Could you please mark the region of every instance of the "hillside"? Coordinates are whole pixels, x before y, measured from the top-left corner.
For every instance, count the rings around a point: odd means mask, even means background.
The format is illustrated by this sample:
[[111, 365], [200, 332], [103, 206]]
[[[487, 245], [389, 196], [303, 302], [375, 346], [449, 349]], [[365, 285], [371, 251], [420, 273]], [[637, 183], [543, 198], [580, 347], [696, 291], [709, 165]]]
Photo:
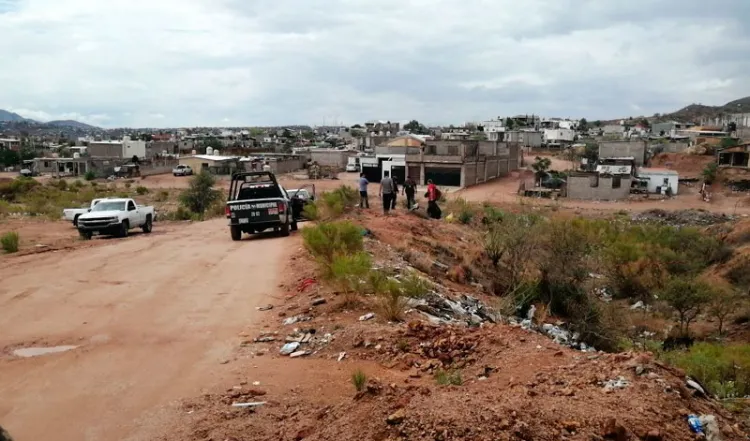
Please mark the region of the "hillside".
[[61, 127], [69, 127], [81, 129], [97, 129], [97, 127], [87, 124], [83, 123], [73, 120], [57, 120], [51, 121], [45, 123], [52, 126]]
[[15, 113], [7, 111], [0, 109], [0, 122], [18, 122], [27, 121], [26, 119]]
[[662, 115], [660, 120], [668, 120], [689, 121], [696, 122], [703, 117], [713, 117], [729, 113], [741, 113], [750, 112], [750, 96], [732, 101], [721, 106], [709, 106], [701, 104], [692, 104], [672, 113]]

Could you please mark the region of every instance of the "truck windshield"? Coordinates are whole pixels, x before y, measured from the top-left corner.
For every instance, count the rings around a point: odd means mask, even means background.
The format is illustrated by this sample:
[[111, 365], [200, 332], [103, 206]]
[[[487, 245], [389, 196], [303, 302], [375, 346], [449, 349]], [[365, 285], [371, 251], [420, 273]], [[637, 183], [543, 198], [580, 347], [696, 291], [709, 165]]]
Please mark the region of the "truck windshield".
[[126, 207], [126, 201], [115, 201], [111, 202], [103, 201], [97, 204], [92, 208], [91, 212], [108, 211], [125, 211]]

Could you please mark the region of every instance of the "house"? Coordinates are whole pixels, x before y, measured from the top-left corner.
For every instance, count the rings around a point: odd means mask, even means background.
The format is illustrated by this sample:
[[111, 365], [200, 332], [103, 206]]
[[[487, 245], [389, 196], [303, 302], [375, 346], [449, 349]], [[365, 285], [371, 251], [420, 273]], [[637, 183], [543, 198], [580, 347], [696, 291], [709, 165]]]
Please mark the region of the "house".
[[543, 129], [543, 141], [546, 146], [551, 147], [563, 147], [572, 145], [576, 139], [576, 134], [575, 130], [563, 128], [555, 128], [553, 129]]
[[525, 130], [521, 131], [493, 132], [488, 134], [488, 140], [493, 141], [499, 140], [501, 141], [513, 143], [518, 143], [523, 147], [537, 148], [543, 146], [543, 139], [544, 135], [543, 132], [530, 130]]
[[332, 167], [343, 170], [346, 166], [349, 157], [356, 155], [356, 152], [348, 150], [313, 148], [310, 151], [310, 160], [318, 165]]
[[133, 140], [129, 137], [125, 136], [122, 140], [116, 141], [98, 141], [90, 142], [88, 148], [88, 152], [90, 156], [95, 157], [120, 158], [132, 158], [134, 155], [141, 159], [146, 158], [146, 142], [141, 140]]
[[16, 138], [0, 138], [0, 149], [6, 149], [15, 151], [19, 151], [21, 147], [21, 140]]
[[677, 172], [673, 170], [660, 168], [639, 168], [636, 174], [638, 180], [642, 182], [645, 181], [648, 193], [657, 194], [676, 195], [678, 192], [679, 180], [679, 176]]
[[629, 197], [631, 185], [633, 180], [629, 170], [623, 174], [614, 169], [602, 169], [601, 172], [571, 172], [566, 181], [565, 190], [566, 196], [573, 199], [594, 200], [623, 200]]
[[183, 157], [179, 158], [179, 165], [185, 165], [190, 166], [195, 173], [199, 173], [204, 170], [217, 175], [229, 175], [239, 168], [238, 157], [213, 155], [193, 155], [191, 156]]
[[611, 158], [633, 157], [635, 161], [636, 166], [643, 166], [646, 160], [647, 146], [647, 142], [642, 140], [629, 140], [625, 141], [603, 141], [599, 142], [599, 156], [600, 160]]
[[744, 143], [736, 146], [723, 149], [718, 152], [718, 166], [723, 167], [750, 168], [750, 143]]
[[44, 157], [42, 158], [35, 158], [33, 161], [33, 170], [38, 173], [48, 173], [57, 176], [77, 176], [84, 175], [91, 167], [88, 158], [64, 158]]
[[658, 136], [663, 137], [676, 138], [678, 131], [686, 130], [691, 128], [696, 125], [692, 123], [684, 123], [673, 121], [668, 121], [666, 122], [656, 123], [652, 124], [651, 129], [651, 133]]
[[390, 167], [391, 174], [401, 181], [408, 175], [424, 186], [429, 179], [439, 186], [467, 187], [506, 175], [518, 168], [520, 144], [491, 141], [464, 140], [460, 141], [446, 140], [434, 140], [426, 138], [419, 144], [416, 139], [400, 141], [396, 140], [375, 149], [377, 164], [372, 165], [384, 171]]
[[604, 125], [601, 129], [602, 135], [606, 137], [611, 137], [620, 138], [624, 137], [626, 129], [624, 125], [620, 124], [610, 124]]

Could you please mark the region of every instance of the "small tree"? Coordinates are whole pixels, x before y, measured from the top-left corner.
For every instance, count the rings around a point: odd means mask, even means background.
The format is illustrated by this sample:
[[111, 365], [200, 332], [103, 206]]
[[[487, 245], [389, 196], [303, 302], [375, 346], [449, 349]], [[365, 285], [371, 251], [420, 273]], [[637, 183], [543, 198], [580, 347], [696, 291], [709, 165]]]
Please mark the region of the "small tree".
[[179, 198], [180, 203], [192, 212], [202, 216], [213, 204], [220, 200], [221, 196], [220, 192], [213, 189], [215, 182], [215, 177], [206, 171], [201, 171], [200, 173], [192, 177], [190, 183], [189, 188], [182, 193]]
[[684, 336], [689, 335], [689, 325], [702, 311], [705, 306], [710, 302], [712, 288], [704, 282], [690, 278], [678, 277], [674, 277], [668, 281], [660, 296], [678, 315], [680, 333]]
[[549, 169], [551, 165], [551, 159], [544, 157], [546, 158], [539, 157], [537, 156], [534, 163], [532, 164], [532, 168], [535, 172], [535, 176], [537, 180], [542, 179], [545, 174]]
[[721, 139], [720, 146], [722, 149], [729, 148], [733, 147], [738, 145], [739, 143], [738, 139], [733, 138], [729, 137], [725, 137]]
[[707, 311], [710, 315], [718, 321], [718, 331], [719, 335], [723, 335], [723, 326], [727, 318], [731, 314], [736, 311], [740, 301], [740, 297], [737, 292], [727, 287], [723, 287], [722, 289], [717, 289], [712, 298]]
[[706, 166], [702, 172], [703, 177], [706, 184], [711, 184], [715, 182], [717, 178], [718, 172], [718, 166], [716, 162], [711, 162]]
[[514, 120], [510, 119], [512, 118], [507, 117], [504, 124], [505, 126], [508, 130], [512, 130], [514, 127]]
[[582, 131], [584, 131], [588, 130], [588, 123], [586, 119], [582, 117], [578, 124], [578, 129]]

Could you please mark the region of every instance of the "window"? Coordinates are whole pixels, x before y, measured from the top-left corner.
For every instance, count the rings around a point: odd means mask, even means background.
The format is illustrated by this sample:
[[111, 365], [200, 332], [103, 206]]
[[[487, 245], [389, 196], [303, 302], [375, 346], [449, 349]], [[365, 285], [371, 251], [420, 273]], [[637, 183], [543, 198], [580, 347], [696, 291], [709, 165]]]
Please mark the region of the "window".
[[128, 204], [128, 210], [131, 211], [135, 210], [136, 208], [136, 207], [133, 201], [129, 201]]
[[617, 188], [621, 188], [621, 177], [619, 176], [613, 176], [612, 181], [612, 187], [613, 189]]

